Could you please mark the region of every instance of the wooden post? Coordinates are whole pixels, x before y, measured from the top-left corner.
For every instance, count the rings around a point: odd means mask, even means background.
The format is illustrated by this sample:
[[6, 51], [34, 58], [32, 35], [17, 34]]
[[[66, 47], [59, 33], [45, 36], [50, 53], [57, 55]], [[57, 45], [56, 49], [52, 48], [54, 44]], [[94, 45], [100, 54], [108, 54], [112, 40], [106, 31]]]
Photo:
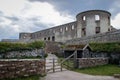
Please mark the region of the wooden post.
[[74, 68], [78, 67], [77, 66], [77, 50], [75, 50], [74, 59]]
[[53, 74], [55, 71], [55, 59], [53, 57]]
[[[61, 64], [61, 72], [62, 70], [62, 63]], [[60, 62], [62, 62], [62, 61], [61, 59]]]
[[69, 68], [69, 60], [68, 58], [67, 64], [68, 70]]
[[44, 72], [46, 75], [46, 59], [44, 59]]

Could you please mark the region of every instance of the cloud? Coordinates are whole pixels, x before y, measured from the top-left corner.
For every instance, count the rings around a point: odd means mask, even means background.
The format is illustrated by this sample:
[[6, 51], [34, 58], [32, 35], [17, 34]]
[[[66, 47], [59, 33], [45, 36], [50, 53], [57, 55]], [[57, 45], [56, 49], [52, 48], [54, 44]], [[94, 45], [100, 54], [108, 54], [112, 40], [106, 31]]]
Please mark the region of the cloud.
[[33, 2], [35, 3], [30, 3], [26, 6], [30, 8], [22, 12], [25, 14], [21, 17], [30, 18], [28, 19], [36, 17], [39, 22], [43, 24], [50, 25], [48, 24], [53, 24], [53, 26], [58, 25], [71, 21], [73, 21], [73, 17], [67, 13], [57, 11], [54, 7], [54, 6], [46, 2]]
[[46, 2], [50, 0], [48, 0], [28, 0], [31, 2]]
[[11, 20], [14, 21], [18, 21], [20, 19], [14, 16], [6, 16], [6, 18]]
[[18, 38], [18, 34], [21, 32], [32, 32], [47, 28], [57, 26], [55, 25], [59, 25], [70, 22], [74, 20], [73, 16], [68, 13], [63, 11], [59, 11], [54, 8], [56, 7], [51, 4], [47, 2], [42, 2], [38, 0], [39, 1], [33, 2], [26, 0], [19, 0], [21, 1], [15, 0], [1, 0], [0, 3], [0, 32], [1, 36], [0, 34], [0, 39], [7, 38], [11, 38], [15, 37]]
[[0, 0], [0, 11], [2, 11], [5, 15], [9, 15], [9, 16], [14, 14], [18, 14], [21, 9], [22, 11], [22, 7], [23, 8], [25, 4], [23, 4], [27, 1], [25, 0]]
[[114, 1], [110, 6], [109, 10], [113, 15], [114, 13], [113, 17], [114, 16], [118, 13], [120, 12], [119, 8], [120, 10], [120, 0], [114, 0]]
[[120, 0], [115, 0], [112, 4], [109, 10], [112, 14], [111, 22], [112, 26], [118, 29], [120, 29], [120, 22], [119, 24], [120, 18], [120, 9], [119, 11], [120, 7], [120, 4], [119, 6]]
[[118, 13], [111, 21], [111, 23], [113, 26], [114, 27], [118, 29], [120, 29], [120, 13]]

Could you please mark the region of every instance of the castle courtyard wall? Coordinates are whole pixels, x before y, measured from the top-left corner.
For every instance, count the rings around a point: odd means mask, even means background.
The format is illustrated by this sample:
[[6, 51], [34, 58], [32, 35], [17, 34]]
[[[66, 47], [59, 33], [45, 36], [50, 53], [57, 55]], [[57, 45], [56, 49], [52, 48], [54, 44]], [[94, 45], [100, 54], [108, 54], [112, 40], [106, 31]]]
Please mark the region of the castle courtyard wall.
[[120, 42], [120, 30], [115, 30], [117, 31], [112, 31], [104, 33], [101, 33], [96, 35], [85, 37], [74, 39], [66, 41], [66, 44], [86, 44], [92, 42]]

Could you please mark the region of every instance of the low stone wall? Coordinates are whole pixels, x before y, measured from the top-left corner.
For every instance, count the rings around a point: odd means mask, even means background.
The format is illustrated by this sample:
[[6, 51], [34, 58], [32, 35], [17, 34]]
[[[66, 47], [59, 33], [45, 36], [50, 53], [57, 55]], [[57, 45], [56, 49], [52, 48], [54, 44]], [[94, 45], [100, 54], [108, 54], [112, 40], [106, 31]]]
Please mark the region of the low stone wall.
[[60, 49], [61, 44], [57, 42], [52, 42], [48, 41], [46, 42], [45, 53], [60, 53], [61, 51], [61, 47]]
[[108, 64], [108, 58], [80, 58], [79, 60], [78, 58], [79, 68], [93, 67], [95, 66]]
[[[4, 58], [16, 58], [27, 57], [31, 57], [42, 56], [43, 52], [44, 53], [43, 49], [39, 49], [37, 50], [24, 51], [13, 51], [5, 53], [0, 53], [0, 57], [1, 59]], [[3, 56], [4, 56], [4, 57], [3, 58]]]
[[14, 59], [1, 59], [0, 62], [0, 79], [7, 78], [14, 78], [24, 76], [36, 75], [40, 75], [44, 73], [44, 67], [45, 63], [44, 60], [36, 59], [18, 59], [20, 60]]

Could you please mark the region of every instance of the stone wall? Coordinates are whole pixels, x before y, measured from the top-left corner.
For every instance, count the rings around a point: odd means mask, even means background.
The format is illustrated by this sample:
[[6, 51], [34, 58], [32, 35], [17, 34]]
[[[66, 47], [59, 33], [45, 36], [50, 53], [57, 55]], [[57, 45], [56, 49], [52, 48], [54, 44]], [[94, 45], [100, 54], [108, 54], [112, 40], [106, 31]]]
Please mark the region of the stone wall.
[[[38, 40], [49, 41], [64, 42], [67, 40], [73, 39], [77, 37], [76, 34], [77, 30], [76, 21], [72, 22], [69, 23], [65, 24], [64, 24], [57, 26], [47, 29], [39, 31], [32, 33], [20, 33], [19, 36], [19, 42], [24, 42], [22, 41], [27, 42], [33, 40]], [[9, 40], [5, 40], [3, 41], [8, 41], [9, 43]]]
[[5, 60], [0, 60], [0, 79], [7, 78], [14, 78], [24, 76], [36, 75], [40, 75], [44, 73], [44, 67], [45, 63], [44, 60], [36, 59], [30, 60], [32, 59], [26, 60], [28, 59], [22, 59], [18, 60], [14, 59], [3, 59]]
[[[1, 54], [3, 53], [0, 54], [0, 58], [15, 58], [27, 57], [31, 57], [42, 56], [42, 53], [44, 53], [43, 49], [38, 49], [38, 50], [24, 51], [14, 51], [5, 53]], [[5, 57], [3, 57], [3, 56], [4, 56]]]
[[52, 42], [48, 41], [46, 42], [45, 53], [60, 53], [61, 51], [61, 47], [60, 49], [61, 43], [56, 42]]
[[70, 44], [68, 45], [73, 44], [85, 44], [91, 42], [120, 42], [120, 30], [115, 30], [117, 31], [113, 31], [99, 34], [91, 36], [79, 38], [71, 40], [66, 41], [66, 44]]
[[108, 62], [108, 58], [80, 58], [79, 60], [78, 58], [79, 68], [93, 67], [95, 66], [108, 64], [109, 60]]

